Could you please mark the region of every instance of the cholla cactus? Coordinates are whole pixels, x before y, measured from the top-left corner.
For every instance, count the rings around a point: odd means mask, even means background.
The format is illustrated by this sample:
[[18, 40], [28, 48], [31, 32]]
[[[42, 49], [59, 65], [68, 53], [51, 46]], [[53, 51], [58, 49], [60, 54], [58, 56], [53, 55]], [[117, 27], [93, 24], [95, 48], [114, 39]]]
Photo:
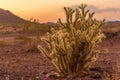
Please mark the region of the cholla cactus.
[[[50, 50], [47, 50], [41, 46], [39, 44], [38, 48], [41, 52], [44, 55], [49, 59], [52, 61], [52, 62], [56, 67], [59, 71], [65, 74], [73, 73], [75, 72], [79, 72], [88, 69], [93, 61], [95, 61], [97, 54], [98, 56], [99, 51], [95, 49], [97, 45], [101, 40], [104, 36], [104, 35], [101, 31], [101, 29], [100, 29], [104, 22], [104, 20], [102, 21], [97, 21], [97, 20], [93, 18], [94, 13], [90, 13], [89, 10], [86, 10], [86, 5], [83, 4], [80, 6], [75, 10], [71, 8], [67, 8], [65, 7], [64, 9], [66, 13], [66, 21], [64, 24], [59, 18], [58, 22], [60, 26], [59, 30], [51, 29], [51, 32], [53, 33], [48, 33], [48, 34], [47, 38], [43, 38], [43, 40], [47, 43]], [[49, 52], [50, 51], [50, 54]]]

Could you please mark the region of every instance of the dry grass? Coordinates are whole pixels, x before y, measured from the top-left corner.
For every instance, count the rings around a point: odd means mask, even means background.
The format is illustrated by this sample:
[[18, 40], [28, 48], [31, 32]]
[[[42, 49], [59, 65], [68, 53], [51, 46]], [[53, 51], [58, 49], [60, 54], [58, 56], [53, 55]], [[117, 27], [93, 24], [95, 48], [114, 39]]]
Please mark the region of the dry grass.
[[6, 44], [4, 40], [0, 40], [0, 46], [2, 46], [6, 45]]

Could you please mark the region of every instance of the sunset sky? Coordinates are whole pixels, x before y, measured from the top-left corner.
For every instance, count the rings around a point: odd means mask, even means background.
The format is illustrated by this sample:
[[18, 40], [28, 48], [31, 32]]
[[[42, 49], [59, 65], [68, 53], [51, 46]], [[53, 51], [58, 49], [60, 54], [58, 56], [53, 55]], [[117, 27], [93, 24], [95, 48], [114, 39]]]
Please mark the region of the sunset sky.
[[21, 17], [21, 18], [28, 19], [32, 17], [36, 18], [40, 20], [40, 22], [50, 22], [55, 21], [53, 22], [57, 21], [58, 18], [60, 18], [64, 19], [65, 15], [64, 14], [63, 7], [75, 7], [81, 4], [82, 3], [84, 3], [88, 5], [89, 9], [90, 9], [95, 12], [96, 12], [95, 16], [97, 19], [101, 19], [105, 18], [105, 19], [110, 21], [111, 20], [120, 20], [120, 0], [0, 0], [0, 8], [7, 10], [9, 10], [13, 13]]

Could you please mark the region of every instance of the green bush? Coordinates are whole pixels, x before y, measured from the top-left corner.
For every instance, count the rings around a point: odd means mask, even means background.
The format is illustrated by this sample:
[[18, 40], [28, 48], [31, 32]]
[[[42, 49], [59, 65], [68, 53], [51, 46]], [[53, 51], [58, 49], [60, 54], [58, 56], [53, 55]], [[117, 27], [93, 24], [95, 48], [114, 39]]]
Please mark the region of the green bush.
[[54, 65], [55, 65], [59, 72], [61, 72], [65, 74], [67, 74], [84, 71], [84, 70], [89, 69], [89, 68], [93, 62], [94, 61], [96, 60], [96, 57], [100, 51], [95, 49], [97, 46], [100, 41], [101, 43], [101, 39], [104, 38], [104, 34], [101, 31], [101, 27], [104, 23], [104, 19], [103, 21], [99, 21], [93, 18], [94, 13], [89, 12], [89, 10], [86, 10], [87, 5], [81, 4], [82, 5], [75, 9], [74, 9], [66, 7], [64, 8], [66, 15], [66, 22], [62, 22], [60, 18], [58, 21], [58, 22], [60, 26], [59, 30], [51, 29], [52, 33], [48, 33], [47, 36], [48, 34], [47, 38], [45, 38], [41, 39], [47, 43], [50, 50], [48, 50], [44, 48], [40, 45], [38, 45], [38, 48], [41, 52], [44, 55], [49, 59], [51, 60]]

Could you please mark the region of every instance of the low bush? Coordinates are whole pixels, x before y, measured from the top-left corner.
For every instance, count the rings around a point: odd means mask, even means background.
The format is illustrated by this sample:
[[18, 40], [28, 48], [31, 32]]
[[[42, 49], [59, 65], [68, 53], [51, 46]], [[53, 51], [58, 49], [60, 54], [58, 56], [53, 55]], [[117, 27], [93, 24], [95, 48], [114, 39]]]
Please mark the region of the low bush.
[[36, 39], [31, 38], [33, 37], [23, 36], [17, 36], [16, 38], [15, 36], [15, 41], [16, 39], [18, 43], [22, 45], [24, 50], [27, 51], [32, 51], [36, 49], [37, 48], [36, 41], [35, 43]]

